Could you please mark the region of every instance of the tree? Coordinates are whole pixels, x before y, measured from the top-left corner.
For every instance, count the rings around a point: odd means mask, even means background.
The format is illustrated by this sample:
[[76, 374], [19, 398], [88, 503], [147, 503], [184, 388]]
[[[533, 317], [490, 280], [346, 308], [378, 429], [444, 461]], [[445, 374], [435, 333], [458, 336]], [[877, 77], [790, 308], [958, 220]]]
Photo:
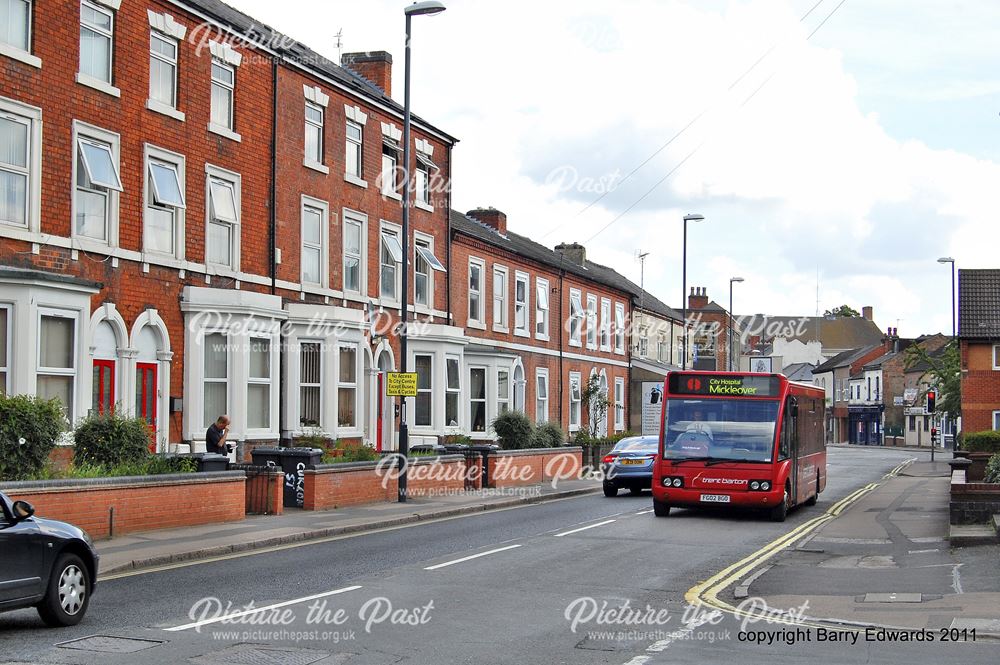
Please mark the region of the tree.
[[600, 425], [606, 421], [607, 414], [610, 403], [606, 390], [602, 390], [600, 379], [597, 375], [591, 375], [581, 394], [581, 402], [589, 405], [589, 412], [588, 433], [591, 438], [596, 438], [600, 432]]
[[[920, 382], [927, 381], [929, 388], [938, 392], [936, 411], [946, 414], [953, 421], [961, 416], [961, 363], [960, 348], [957, 340], [952, 340], [938, 352], [929, 352], [921, 344], [913, 344], [905, 350], [905, 366], [907, 370], [921, 365], [927, 368], [920, 377]], [[920, 397], [925, 397], [927, 390], [924, 390]]]
[[859, 312], [848, 305], [846, 304], [832, 309], [829, 309], [824, 312], [824, 316], [828, 318], [856, 318], [862, 316]]

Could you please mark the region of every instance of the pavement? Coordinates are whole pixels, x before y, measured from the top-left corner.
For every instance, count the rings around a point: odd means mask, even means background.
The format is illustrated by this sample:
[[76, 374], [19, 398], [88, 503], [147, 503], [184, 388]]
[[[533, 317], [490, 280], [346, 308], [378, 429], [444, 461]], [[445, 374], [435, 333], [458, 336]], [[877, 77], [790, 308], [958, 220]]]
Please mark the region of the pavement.
[[808, 601], [807, 615], [814, 619], [836, 623], [887, 626], [912, 629], [977, 628], [977, 634], [1000, 636], [1000, 544], [954, 548], [949, 541], [949, 494], [950, 470], [946, 461], [913, 463], [848, 508], [844, 513], [768, 563], [771, 565], [746, 585], [749, 595], [763, 598], [772, 607], [797, 607]]
[[242, 521], [134, 533], [97, 542], [96, 546], [101, 557], [99, 579], [104, 579], [123, 572], [276, 547], [306, 541], [395, 527], [412, 523], [513, 507], [600, 492], [600, 482], [593, 480], [561, 480], [555, 487], [550, 483], [519, 487], [470, 491], [430, 498], [409, 498], [406, 503], [382, 502], [340, 508], [327, 511], [309, 511], [285, 507], [283, 515], [251, 516]]

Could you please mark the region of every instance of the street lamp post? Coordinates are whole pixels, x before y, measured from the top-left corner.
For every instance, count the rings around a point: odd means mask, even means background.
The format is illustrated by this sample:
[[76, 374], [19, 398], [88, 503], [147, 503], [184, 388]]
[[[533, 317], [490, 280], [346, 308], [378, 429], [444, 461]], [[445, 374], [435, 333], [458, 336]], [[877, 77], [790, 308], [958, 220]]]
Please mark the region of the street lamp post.
[[[400, 336], [401, 372], [407, 372], [407, 330], [409, 291], [408, 267], [409, 247], [409, 220], [412, 186], [409, 167], [411, 155], [410, 140], [411, 118], [410, 95], [411, 47], [411, 20], [413, 16], [438, 14], [446, 9], [440, 1], [428, 0], [423, 2], [417, 2], [405, 8], [405, 48], [404, 71], [403, 166], [402, 173], [404, 182], [403, 191], [402, 226], [402, 300]], [[400, 471], [398, 482], [398, 502], [405, 503], [407, 499], [407, 475], [408, 433], [406, 397], [400, 399], [399, 451]]]
[[[955, 282], [956, 278], [955, 261], [954, 257], [942, 257], [937, 260], [942, 264], [950, 264], [951, 270], [951, 305], [952, 327], [952, 344], [957, 344], [957, 330], [956, 293]], [[932, 441], [932, 461], [933, 459], [934, 445]], [[943, 443], [943, 431], [940, 435]], [[953, 437], [955, 437], [954, 428], [953, 429]], [[955, 439], [953, 438], [953, 448]]]
[[682, 267], [682, 318], [683, 334], [682, 357], [682, 370], [686, 370], [686, 365], [688, 353], [687, 292], [687, 274], [686, 270], [687, 258], [687, 224], [689, 221], [698, 222], [705, 220], [703, 216], [699, 214], [689, 214], [684, 216], [683, 221], [683, 244]]
[[733, 287], [734, 283], [746, 281], [741, 277], [732, 277], [729, 281], [729, 326], [727, 336], [728, 350], [727, 354], [728, 358], [728, 369], [731, 373], [733, 369], [732, 355], [733, 357], [733, 344], [732, 342], [734, 329], [733, 322]]

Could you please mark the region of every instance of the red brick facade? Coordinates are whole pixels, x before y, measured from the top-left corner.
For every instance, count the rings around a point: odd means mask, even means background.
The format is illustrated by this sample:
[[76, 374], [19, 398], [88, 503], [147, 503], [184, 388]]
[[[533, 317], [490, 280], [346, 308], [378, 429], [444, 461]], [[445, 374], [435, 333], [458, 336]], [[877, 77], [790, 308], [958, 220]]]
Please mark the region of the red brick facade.
[[994, 412], [1000, 411], [1000, 370], [995, 369], [995, 346], [1000, 345], [1000, 341], [983, 341], [961, 340], [962, 393], [962, 429], [966, 432], [975, 432], [995, 429], [995, 419]]

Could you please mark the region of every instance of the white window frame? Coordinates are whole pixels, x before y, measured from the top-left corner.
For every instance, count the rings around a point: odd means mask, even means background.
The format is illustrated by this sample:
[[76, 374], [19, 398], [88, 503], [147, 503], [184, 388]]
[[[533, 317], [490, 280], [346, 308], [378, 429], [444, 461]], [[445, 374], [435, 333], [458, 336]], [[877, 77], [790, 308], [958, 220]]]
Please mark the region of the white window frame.
[[995, 431], [1000, 430], [1000, 410], [996, 410], [992, 412], [993, 422], [993, 430]]
[[1000, 371], [1000, 344], [995, 344], [993, 347], [993, 371]]
[[614, 377], [614, 428], [616, 432], [624, 431], [625, 426], [625, 382], [623, 377]]
[[[318, 339], [300, 339], [297, 357], [299, 372], [299, 379], [298, 426], [301, 430], [307, 427], [323, 427], [324, 393], [324, 373], [326, 350], [323, 341]], [[314, 345], [318, 348], [319, 368], [318, 374], [319, 382], [307, 382], [303, 379], [302, 350], [303, 345]], [[302, 422], [302, 410], [304, 402], [302, 395], [305, 388], [317, 388], [319, 393], [319, 400], [318, 419], [315, 425], [307, 425]]]
[[[329, 204], [325, 201], [302, 195], [300, 202], [300, 236], [302, 249], [300, 255], [300, 279], [303, 286], [319, 287], [324, 289], [328, 287], [329, 281]], [[318, 251], [319, 255], [319, 282], [306, 282], [302, 258], [306, 248]], [[320, 235], [319, 244], [307, 242], [304, 228], [305, 224], [305, 214], [307, 208], [317, 210], [320, 214]]]
[[[402, 271], [404, 264], [402, 253], [402, 230], [400, 225], [381, 220], [380, 225], [378, 252], [379, 277], [378, 282], [378, 294], [382, 304], [396, 306], [400, 305], [401, 281]], [[393, 270], [393, 293], [386, 295], [382, 289], [382, 268], [391, 265], [383, 261], [383, 250], [391, 252], [386, 240], [386, 236], [394, 237], [399, 245], [400, 254], [399, 261], [393, 261], [391, 266]], [[395, 259], [394, 255], [389, 258]]]
[[[271, 336], [264, 334], [252, 334], [247, 337], [248, 343], [246, 358], [246, 372], [247, 380], [245, 400], [248, 407], [250, 403], [250, 387], [254, 385], [266, 385], [268, 389], [268, 421], [265, 427], [251, 427], [248, 420], [246, 428], [248, 432], [272, 432], [275, 414], [271, 406], [274, 402], [274, 398], [275, 354], [275, 343]], [[250, 356], [252, 352], [252, 346], [256, 343], [264, 343], [268, 345], [267, 351], [268, 357], [268, 377], [255, 377], [251, 375], [250, 366]]]
[[[624, 355], [625, 351], [625, 336], [626, 332], [625, 323], [625, 307], [624, 303], [617, 303], [616, 301], [615, 307], [614, 352], [619, 355]], [[658, 361], [664, 362], [663, 358], [661, 357], [662, 353], [658, 353]], [[660, 347], [664, 349], [664, 343], [661, 338]]]
[[41, 169], [42, 125], [42, 110], [14, 100], [0, 97], [0, 115], [27, 126], [26, 168], [10, 165], [0, 167], [4, 171], [23, 175], [26, 179], [25, 204], [25, 220], [24, 224], [0, 220], [0, 231], [8, 229], [21, 229], [34, 233], [40, 232]]
[[[531, 337], [531, 315], [530, 278], [527, 273], [520, 271], [516, 271], [513, 288], [514, 310], [514, 335], [522, 337]], [[518, 301], [518, 285], [523, 285], [523, 291], [524, 297], [523, 301]], [[519, 320], [518, 314], [519, 308], [522, 315]]]
[[582, 332], [584, 317], [584, 313], [582, 296], [582, 292], [577, 289], [570, 289], [569, 326], [569, 346], [582, 347]]
[[[316, 102], [305, 100], [304, 104], [303, 119], [304, 123], [303, 146], [304, 166], [328, 173], [328, 167], [324, 164], [325, 150], [325, 130], [326, 110], [324, 106]], [[308, 151], [308, 143], [306, 139], [310, 127], [317, 129], [319, 134], [318, 151], [318, 160], [314, 155], [310, 155]], [[318, 122], [309, 118], [308, 112], [311, 108], [319, 112], [320, 118]]]
[[[159, 30], [150, 29], [150, 41], [154, 38], [173, 45], [175, 52], [173, 59], [153, 51], [151, 43], [147, 49], [150, 57], [149, 94], [147, 102], [147, 108], [174, 118], [183, 121], [186, 116], [178, 110], [179, 84], [179, 55], [181, 40]], [[173, 75], [171, 99], [170, 103], [153, 97], [152, 63], [154, 59], [173, 67]]]
[[[434, 285], [436, 268], [421, 256], [418, 248], [423, 248], [436, 258], [434, 254], [434, 236], [415, 230], [414, 235], [413, 261], [414, 271], [414, 307], [429, 312], [434, 309]], [[426, 274], [426, 283], [427, 303], [418, 302], [416, 294], [417, 276]], [[422, 273], [419, 269], [422, 264], [426, 269], [426, 273]]]
[[[497, 368], [497, 378], [496, 409], [495, 414], [499, 415], [511, 409], [512, 395], [512, 375], [509, 368]], [[501, 392], [501, 375], [506, 376], [507, 386], [507, 390], [506, 394]]]
[[25, 31], [25, 38], [26, 50], [5, 41], [0, 42], [0, 55], [14, 59], [37, 68], [41, 67], [42, 63], [41, 59], [31, 53], [30, 50], [32, 44], [33, 30], [33, 24], [35, 5], [34, 0], [23, 0], [27, 7]]
[[[434, 212], [432, 197], [432, 187], [431, 183], [434, 171], [439, 170], [432, 160], [433, 146], [427, 141], [417, 138], [415, 142], [416, 152], [415, 150], [416, 162], [413, 178], [414, 182], [414, 207], [429, 212]], [[421, 173], [423, 179], [421, 183]]]
[[0, 366], [0, 371], [3, 375], [3, 380], [0, 384], [0, 394], [5, 395], [10, 395], [10, 384], [12, 349], [13, 306], [8, 303], [0, 303], [0, 313], [4, 313], [6, 322], [4, 339], [0, 340], [0, 344], [3, 344], [4, 357], [6, 358], [6, 362]]
[[[356, 184], [365, 183], [361, 186], [368, 186], [364, 181], [364, 125], [348, 118], [345, 122], [345, 179]], [[348, 165], [347, 154], [353, 150], [357, 150], [357, 172], [353, 173], [348, 170]], [[352, 138], [349, 131], [352, 127], [356, 128], [360, 136], [360, 140]]]
[[[479, 329], [485, 330], [485, 303], [484, 298], [485, 290], [486, 264], [484, 260], [476, 257], [470, 257], [467, 275], [468, 295], [467, 302], [468, 326]], [[473, 267], [478, 268], [480, 277], [478, 291], [473, 291], [471, 286]], [[478, 317], [474, 318], [472, 315], [472, 294], [476, 293], [478, 304]]]
[[644, 333], [638, 338], [637, 345], [637, 355], [642, 358], [648, 358], [648, 338]]
[[[535, 379], [535, 421], [539, 424], [549, 421], [550, 386], [548, 368], [536, 368]], [[540, 397], [544, 393], [545, 397]]]
[[[470, 434], [486, 434], [490, 429], [490, 415], [488, 406], [489, 402], [489, 368], [483, 365], [474, 365], [468, 367], [469, 377], [469, 384], [470, 392], [468, 396], [468, 413], [469, 417], [468, 426]], [[473, 383], [472, 376], [472, 371], [482, 371], [483, 375], [483, 398], [474, 398], [471, 392]], [[484, 412], [483, 430], [473, 430], [473, 406], [478, 403], [482, 404]]]
[[611, 332], [612, 324], [611, 320], [612, 308], [610, 299], [606, 298], [601, 298], [600, 305], [599, 342], [601, 351], [610, 352], [612, 349], [612, 337]]
[[[96, 89], [115, 97], [120, 97], [120, 90], [113, 85], [114, 77], [113, 73], [114, 65], [115, 31], [116, 11], [118, 7], [109, 2], [98, 0], [81, 0], [80, 27], [81, 31], [79, 48], [80, 58], [82, 58], [83, 50], [83, 41], [82, 30], [86, 29], [108, 40], [108, 54], [107, 71], [105, 77], [95, 76], [82, 72], [82, 63], [78, 63], [77, 82]], [[106, 15], [110, 18], [110, 30], [84, 22], [82, 9], [86, 6], [96, 12]]]
[[536, 277], [535, 283], [536, 287], [535, 328], [535, 339], [542, 341], [549, 341], [549, 324], [551, 307], [551, 303], [548, 280]]
[[[337, 398], [337, 424], [338, 430], [351, 432], [362, 429], [362, 415], [360, 407], [361, 362], [361, 347], [357, 344], [341, 342], [337, 346], [336, 390]], [[340, 402], [342, 389], [349, 389], [353, 391], [353, 415], [354, 423], [349, 425], [340, 424]], [[346, 382], [341, 380], [341, 352], [344, 348], [354, 351], [354, 383]]]
[[344, 209], [342, 218], [345, 230], [348, 224], [357, 224], [359, 228], [359, 254], [355, 257], [359, 259], [359, 267], [358, 286], [357, 290], [347, 288], [346, 277], [346, 267], [348, 256], [346, 241], [346, 231], [342, 236], [341, 268], [342, 276], [342, 285], [345, 296], [352, 296], [356, 299], [364, 299], [367, 292], [367, 232], [368, 220], [366, 215], [352, 210]]
[[[396, 178], [400, 157], [398, 152], [394, 155], [386, 153], [386, 147], [383, 143], [383, 150], [381, 156], [381, 170], [379, 179], [381, 194], [386, 197], [393, 198], [401, 200], [401, 195], [398, 190], [398, 184]], [[392, 176], [389, 178], [385, 177], [387, 172]]]
[[568, 426], [569, 432], [576, 432], [580, 430], [582, 421], [582, 372], [572, 371], [569, 374], [569, 388], [568, 392], [569, 400], [569, 411]]
[[[154, 193], [151, 188], [150, 182], [151, 178], [149, 165], [151, 161], [165, 163], [173, 166], [176, 170], [182, 198], [186, 205], [186, 198], [184, 194], [186, 189], [186, 157], [149, 144], [145, 144], [143, 172], [143, 252], [149, 254], [162, 257], [166, 256], [179, 260], [183, 260], [185, 256], [185, 212], [186, 206], [176, 207], [150, 203], [153, 199]], [[148, 241], [148, 221], [146, 212], [150, 206], [158, 208], [172, 207], [174, 217], [174, 250], [173, 254], [150, 249]]]
[[[66, 416], [70, 424], [74, 422], [79, 396], [80, 381], [78, 373], [80, 366], [78, 350], [80, 343], [79, 337], [81, 330], [79, 313], [75, 311], [50, 307], [38, 307], [36, 317], [37, 342], [35, 346], [35, 381], [40, 376], [51, 376], [70, 377], [72, 381], [72, 393], [71, 402], [67, 407]], [[47, 317], [73, 320], [73, 337], [70, 352], [73, 364], [71, 368], [56, 368], [43, 366], [41, 356], [41, 337], [42, 319]], [[10, 334], [10, 321], [8, 317], [8, 337]]]
[[[493, 296], [492, 301], [492, 308], [493, 328], [494, 332], [509, 333], [509, 303], [508, 299], [509, 289], [509, 271], [507, 267], [499, 264], [494, 264], [493, 268], [492, 291]], [[503, 278], [502, 291], [497, 290], [497, 277]], [[500, 310], [500, 317], [497, 316], [498, 307]]]
[[[235, 112], [235, 88], [237, 67], [218, 58], [212, 58], [211, 63], [210, 88], [210, 118], [209, 129], [219, 129], [229, 132], [234, 132]], [[214, 104], [215, 98], [214, 91], [215, 87], [223, 90], [228, 96], [229, 100], [228, 117], [225, 122], [221, 124], [214, 121], [215, 111]], [[215, 67], [228, 71], [231, 76], [231, 83], [215, 77]]]
[[597, 310], [598, 306], [598, 299], [596, 295], [592, 294], [587, 294], [586, 322], [587, 350], [598, 350]]
[[[461, 394], [463, 385], [462, 378], [462, 364], [460, 356], [450, 354], [445, 356], [445, 392], [444, 415], [444, 426], [447, 428], [461, 428], [462, 424]], [[455, 416], [454, 420], [455, 424], [451, 425], [448, 418], [448, 404], [452, 395], [455, 402]], [[456, 370], [457, 386], [450, 385], [449, 364], [453, 362], [456, 364]], [[432, 411], [433, 409], [433, 390], [432, 392]]]
[[[206, 163], [206, 201], [205, 212], [206, 216], [205, 231], [205, 263], [210, 273], [219, 269], [226, 271], [239, 272], [241, 265], [241, 205], [241, 189], [242, 179], [240, 174]], [[210, 228], [213, 223], [220, 224], [226, 224], [230, 226], [230, 245], [231, 261], [230, 265], [221, 264], [210, 261], [209, 245], [210, 237]], [[218, 185], [231, 188], [235, 203], [235, 220], [228, 220], [214, 217], [214, 194], [212, 190], [213, 180]]]
[[[431, 353], [415, 353], [413, 356], [413, 371], [416, 373], [418, 358], [430, 358], [430, 367], [429, 371], [430, 379], [430, 384], [428, 388], [419, 388], [419, 378], [418, 379], [417, 395], [414, 399], [413, 408], [413, 427], [428, 429], [432, 428], [434, 423], [434, 399], [436, 379], [435, 372], [435, 354]], [[430, 421], [426, 423], [418, 423], [416, 403], [422, 393], [429, 394], [430, 404], [429, 412], [430, 416]], [[459, 368], [459, 374], [461, 377], [461, 365]], [[461, 413], [461, 404], [459, 404], [459, 413]]]
[[[119, 225], [121, 184], [120, 161], [120, 134], [74, 120], [73, 125], [73, 156], [71, 176], [73, 185], [73, 194], [71, 202], [71, 237], [82, 243], [92, 243], [101, 247], [117, 247], [119, 242]], [[102, 187], [107, 200], [105, 225], [106, 239], [102, 240], [80, 234], [77, 229], [77, 192], [80, 188], [77, 183], [80, 160], [80, 141], [88, 141], [105, 145], [110, 149], [119, 189]], [[97, 189], [89, 190], [102, 193]]]
[[[202, 384], [202, 398], [199, 410], [202, 416], [203, 420], [201, 429], [205, 429], [214, 422], [218, 415], [212, 416], [205, 413], [206, 407], [204, 385], [211, 383], [223, 383], [226, 387], [226, 403], [224, 413], [230, 413], [233, 401], [233, 374], [234, 364], [230, 346], [231, 342], [229, 331], [222, 329], [204, 329], [201, 334], [201, 353], [198, 361], [201, 365], [200, 372]], [[205, 355], [207, 351], [207, 337], [216, 333], [223, 337], [225, 347], [226, 365], [226, 373], [224, 378], [208, 377], [205, 371]]]

